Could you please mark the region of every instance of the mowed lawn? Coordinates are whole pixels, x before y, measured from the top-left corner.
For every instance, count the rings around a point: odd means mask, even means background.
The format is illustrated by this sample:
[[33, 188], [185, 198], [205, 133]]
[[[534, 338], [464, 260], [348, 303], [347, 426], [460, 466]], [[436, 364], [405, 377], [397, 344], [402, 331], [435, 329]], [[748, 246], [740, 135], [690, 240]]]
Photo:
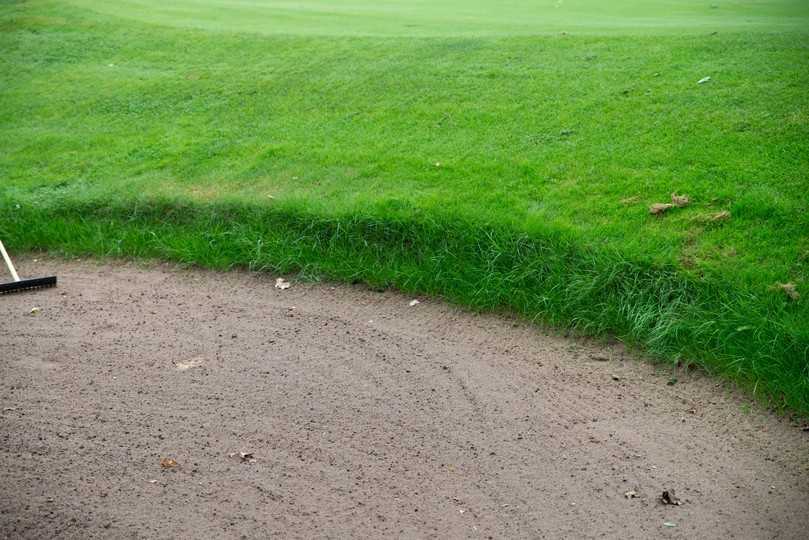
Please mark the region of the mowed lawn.
[[[329, 277], [440, 295], [476, 309], [512, 309], [528, 317], [591, 334], [614, 335], [664, 360], [698, 365], [738, 382], [776, 407], [809, 414], [809, 2], [787, 0], [378, 1], [32, 0], [0, 2], [0, 236], [11, 248], [171, 259], [218, 268], [235, 266], [300, 272], [307, 277]], [[671, 201], [672, 192], [689, 197], [690, 204], [653, 217], [648, 206]]]

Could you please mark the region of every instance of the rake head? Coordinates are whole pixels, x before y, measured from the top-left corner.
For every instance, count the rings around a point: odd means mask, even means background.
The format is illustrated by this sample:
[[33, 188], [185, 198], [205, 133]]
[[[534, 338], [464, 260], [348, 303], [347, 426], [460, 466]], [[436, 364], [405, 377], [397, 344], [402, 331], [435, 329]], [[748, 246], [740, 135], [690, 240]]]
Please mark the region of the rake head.
[[49, 277], [26, 279], [23, 280], [0, 284], [0, 294], [19, 292], [29, 290], [53, 287], [57, 285], [57, 276], [49, 276]]

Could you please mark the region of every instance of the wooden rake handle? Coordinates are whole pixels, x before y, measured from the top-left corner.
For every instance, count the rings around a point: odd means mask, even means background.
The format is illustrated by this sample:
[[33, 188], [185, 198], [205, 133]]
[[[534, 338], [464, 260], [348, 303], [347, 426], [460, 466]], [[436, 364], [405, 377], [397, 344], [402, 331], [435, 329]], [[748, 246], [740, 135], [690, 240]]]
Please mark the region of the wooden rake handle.
[[12, 262], [1, 240], [0, 243], [0, 252], [10, 273], [12, 277], [15, 282], [19, 282], [20, 279]]

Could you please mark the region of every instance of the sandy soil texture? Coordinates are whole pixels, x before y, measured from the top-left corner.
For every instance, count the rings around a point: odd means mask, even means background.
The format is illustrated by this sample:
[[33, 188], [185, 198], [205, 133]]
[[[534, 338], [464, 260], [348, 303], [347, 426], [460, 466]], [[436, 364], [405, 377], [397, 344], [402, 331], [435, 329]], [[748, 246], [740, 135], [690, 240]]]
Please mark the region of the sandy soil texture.
[[[438, 301], [370, 291], [361, 287], [296, 283], [281, 291], [269, 275], [211, 272], [26, 258], [20, 266], [24, 275], [59, 274], [59, 288], [0, 297], [0, 536], [11, 538], [592, 538], [805, 538], [809, 527], [809, 431], [750, 407], [711, 378], [653, 367], [620, 348], [564, 338], [507, 317], [473, 315]], [[664, 490], [674, 490], [682, 505], [664, 505], [658, 500]]]

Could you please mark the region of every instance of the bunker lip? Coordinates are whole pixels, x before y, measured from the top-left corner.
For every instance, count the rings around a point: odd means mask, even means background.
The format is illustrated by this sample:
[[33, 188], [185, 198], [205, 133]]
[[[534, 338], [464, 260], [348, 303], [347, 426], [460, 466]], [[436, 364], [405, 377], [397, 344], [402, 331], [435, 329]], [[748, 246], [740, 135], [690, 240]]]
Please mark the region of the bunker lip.
[[[511, 318], [471, 314], [431, 299], [370, 291], [362, 287], [291, 282], [290, 289], [275, 288], [277, 276], [181, 270], [169, 265], [102, 264], [23, 258], [20, 267], [60, 275], [59, 288], [0, 298], [0, 320], [4, 320], [0, 428], [3, 451], [0, 455], [0, 533], [15, 537], [122, 535], [217, 537], [406, 535], [442, 537], [607, 536], [642, 539], [663, 530], [682, 537], [799, 537], [809, 524], [809, 440], [804, 432], [721, 389], [716, 380], [643, 363], [621, 347], [563, 338]], [[664, 505], [657, 501], [663, 491], [673, 491], [683, 505]]]

